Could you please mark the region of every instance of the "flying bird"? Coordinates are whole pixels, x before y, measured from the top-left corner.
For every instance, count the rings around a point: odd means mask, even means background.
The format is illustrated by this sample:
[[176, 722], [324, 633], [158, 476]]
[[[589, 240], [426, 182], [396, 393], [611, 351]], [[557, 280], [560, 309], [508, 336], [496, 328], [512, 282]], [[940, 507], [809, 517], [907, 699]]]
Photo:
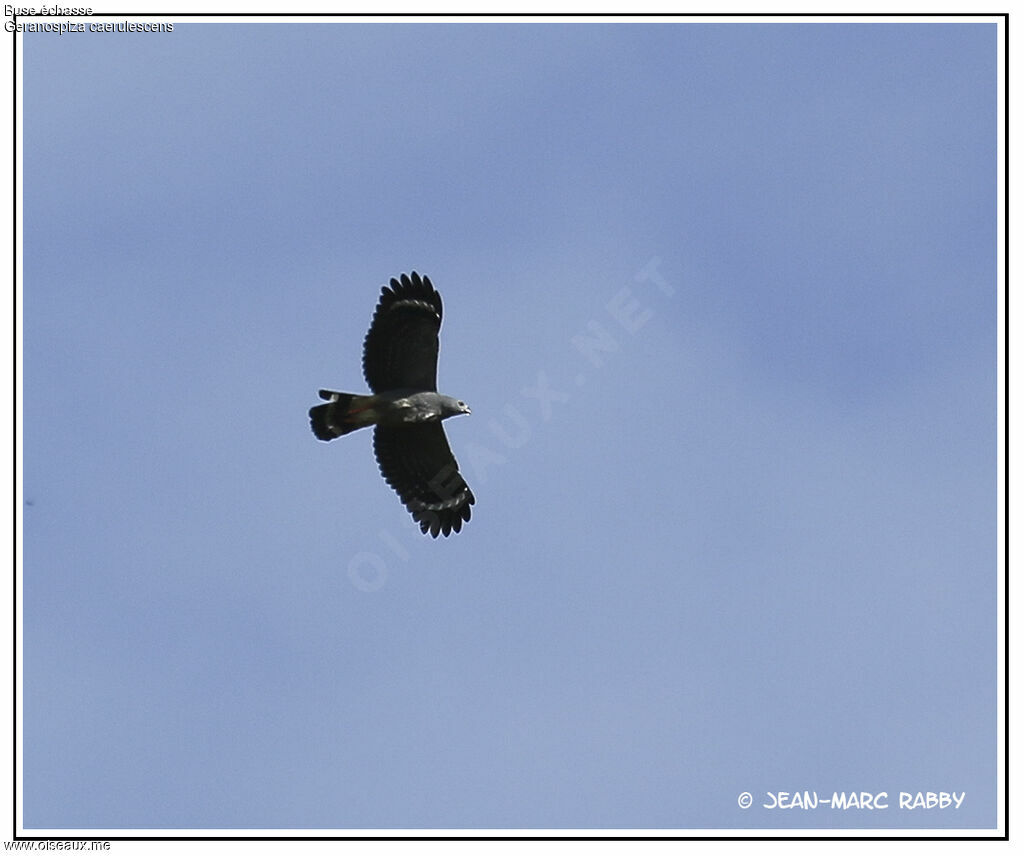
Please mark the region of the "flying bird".
[[435, 537], [461, 531], [463, 523], [469, 521], [475, 497], [461, 475], [443, 429], [442, 420], [471, 411], [465, 402], [437, 392], [438, 335], [442, 320], [442, 300], [428, 277], [414, 273], [390, 279], [390, 286], [384, 286], [363, 345], [363, 371], [371, 396], [320, 389], [319, 396], [327, 402], [309, 409], [312, 431], [320, 441], [328, 441], [366, 426], [374, 425], [374, 450], [381, 474], [419, 524], [421, 531]]

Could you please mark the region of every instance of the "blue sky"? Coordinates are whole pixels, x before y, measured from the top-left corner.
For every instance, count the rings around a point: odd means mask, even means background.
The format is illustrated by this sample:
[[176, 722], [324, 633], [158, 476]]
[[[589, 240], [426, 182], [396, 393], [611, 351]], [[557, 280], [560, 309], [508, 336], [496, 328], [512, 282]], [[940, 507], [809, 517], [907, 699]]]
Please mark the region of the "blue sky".
[[[775, 24], [176, 24], [172, 34], [24, 36], [24, 826], [50, 828], [992, 828], [996, 821], [996, 25], [982, 24]], [[311, 436], [306, 413], [321, 386], [362, 391], [361, 346], [381, 283], [410, 269], [429, 274], [445, 300], [439, 388], [470, 403], [474, 414], [445, 424], [477, 503], [472, 521], [456, 538], [425, 540], [377, 472], [367, 431], [324, 445]], [[887, 791], [886, 811], [764, 809], [769, 792]], [[965, 791], [959, 810], [897, 810], [898, 792]]]

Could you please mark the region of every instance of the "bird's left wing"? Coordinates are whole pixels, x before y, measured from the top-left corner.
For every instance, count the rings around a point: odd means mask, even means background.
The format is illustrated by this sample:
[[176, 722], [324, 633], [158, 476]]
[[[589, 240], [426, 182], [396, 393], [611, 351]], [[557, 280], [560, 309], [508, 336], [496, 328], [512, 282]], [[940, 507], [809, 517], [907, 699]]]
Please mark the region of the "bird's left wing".
[[442, 303], [429, 278], [413, 272], [411, 276], [403, 274], [400, 279], [391, 278], [390, 286], [384, 286], [364, 344], [363, 367], [365, 378], [371, 390], [378, 392], [406, 389], [436, 391], [438, 336], [442, 318]]
[[469, 521], [475, 498], [460, 473], [440, 422], [425, 422], [397, 427], [376, 426], [374, 436], [374, 449], [381, 473], [419, 524], [422, 532], [434, 536], [460, 531], [464, 522]]

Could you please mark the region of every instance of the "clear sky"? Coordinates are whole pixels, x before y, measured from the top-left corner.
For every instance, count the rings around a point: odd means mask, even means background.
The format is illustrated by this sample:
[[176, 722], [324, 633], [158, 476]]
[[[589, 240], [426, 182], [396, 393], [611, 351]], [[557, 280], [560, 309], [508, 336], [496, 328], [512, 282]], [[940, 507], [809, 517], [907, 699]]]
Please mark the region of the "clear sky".
[[[171, 34], [24, 36], [24, 820], [26, 827], [157, 828], [514, 828], [993, 827], [996, 823], [996, 26], [987, 24], [176, 24]], [[430, 275], [445, 300], [439, 389], [469, 402], [474, 414], [446, 422], [452, 447], [477, 498], [472, 521], [451, 539], [425, 539], [377, 471], [368, 430], [325, 444], [312, 437], [306, 416], [320, 386], [362, 392], [361, 345], [382, 283], [411, 269]], [[771, 792], [888, 792], [887, 810], [765, 809]], [[899, 792], [965, 792], [960, 809], [898, 809]]]

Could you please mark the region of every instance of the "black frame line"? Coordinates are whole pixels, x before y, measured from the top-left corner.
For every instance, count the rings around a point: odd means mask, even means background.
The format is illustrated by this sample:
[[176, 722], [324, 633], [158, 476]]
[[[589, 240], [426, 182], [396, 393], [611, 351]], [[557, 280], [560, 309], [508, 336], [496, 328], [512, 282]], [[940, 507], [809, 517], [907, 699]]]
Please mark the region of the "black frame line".
[[[943, 841], [1009, 842], [1010, 821], [1010, 718], [1009, 525], [1009, 465], [1010, 451], [1009, 396], [1009, 304], [1010, 212], [1009, 83], [1010, 45], [1008, 12], [866, 13], [669, 13], [651, 12], [629, 13], [490, 12], [486, 13], [448, 12], [247, 13], [187, 12], [146, 13], [93, 11], [92, 17], [149, 18], [405, 18], [600, 18], [612, 22], [625, 18], [649, 17], [670, 18], [873, 18], [1001, 18], [1003, 23], [1004, 151], [1003, 227], [1004, 321], [1004, 510], [1004, 755], [1002, 759], [1004, 775], [1003, 813], [1004, 831], [1002, 835], [745, 835], [531, 835], [527, 836], [445, 835], [389, 835], [175, 836], [171, 835], [94, 837], [18, 835], [18, 628], [17, 614], [18, 594], [17, 561], [19, 516], [22, 512], [18, 488], [18, 424], [17, 401], [19, 365], [17, 341], [18, 319], [17, 275], [19, 254], [18, 231], [18, 162], [19, 144], [17, 120], [19, 90], [17, 33], [13, 33], [12, 70], [12, 303], [12, 386], [13, 528], [12, 681], [12, 841], [496, 841]], [[55, 16], [36, 14], [11, 16], [11, 20]]]

